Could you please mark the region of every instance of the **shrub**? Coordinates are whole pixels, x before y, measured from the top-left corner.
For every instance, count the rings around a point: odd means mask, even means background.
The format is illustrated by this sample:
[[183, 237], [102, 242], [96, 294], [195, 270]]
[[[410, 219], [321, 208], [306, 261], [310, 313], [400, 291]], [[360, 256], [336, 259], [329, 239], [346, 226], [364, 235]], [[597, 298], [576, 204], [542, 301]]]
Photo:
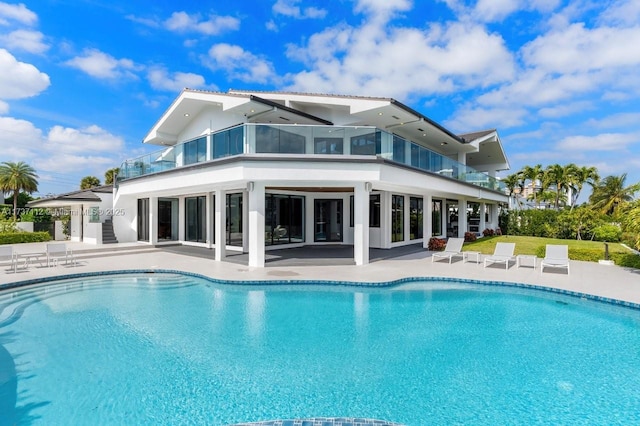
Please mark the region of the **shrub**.
[[49, 241], [51, 237], [48, 232], [4, 232], [0, 234], [0, 244], [13, 244], [33, 242], [42, 242]]
[[428, 250], [431, 251], [443, 251], [446, 245], [446, 241], [447, 240], [439, 238], [433, 237], [429, 240], [428, 246]]
[[502, 235], [502, 231], [501, 228], [497, 228], [494, 230], [494, 234], [498, 236], [501, 236]]
[[493, 236], [495, 233], [493, 229], [486, 228], [488, 229], [484, 229], [483, 232], [482, 231], [484, 237]]
[[17, 225], [16, 227], [16, 222], [12, 220], [0, 220], [0, 233], [9, 233], [18, 232]]
[[640, 269], [640, 255], [632, 253], [621, 253], [615, 252], [617, 253], [611, 253], [610, 258], [615, 264], [619, 266]]
[[594, 240], [598, 241], [619, 242], [622, 237], [622, 230], [620, 226], [616, 224], [604, 224], [594, 228], [593, 232]]
[[475, 233], [469, 232], [465, 232], [464, 237], [464, 241], [467, 242], [471, 242], [476, 241], [477, 237], [476, 237]]

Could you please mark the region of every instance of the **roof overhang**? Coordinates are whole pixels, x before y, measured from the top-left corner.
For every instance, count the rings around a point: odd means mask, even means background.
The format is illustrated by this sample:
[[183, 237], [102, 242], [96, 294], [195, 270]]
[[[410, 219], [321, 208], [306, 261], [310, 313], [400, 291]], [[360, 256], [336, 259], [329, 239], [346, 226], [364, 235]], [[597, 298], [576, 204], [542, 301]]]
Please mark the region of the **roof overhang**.
[[489, 168], [497, 171], [504, 170], [509, 170], [510, 166], [502, 145], [498, 132], [495, 130], [490, 130], [462, 135], [462, 137], [470, 137], [469, 145], [474, 147], [474, 151], [466, 154], [466, 164], [478, 170], [483, 170]]

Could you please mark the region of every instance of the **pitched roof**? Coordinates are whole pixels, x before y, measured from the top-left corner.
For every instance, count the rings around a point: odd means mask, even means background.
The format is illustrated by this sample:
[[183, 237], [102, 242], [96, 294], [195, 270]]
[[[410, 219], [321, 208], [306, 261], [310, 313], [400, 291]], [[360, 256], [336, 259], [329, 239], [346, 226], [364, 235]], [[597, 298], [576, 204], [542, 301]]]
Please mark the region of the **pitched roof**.
[[29, 202], [27, 206], [31, 207], [48, 202], [55, 201], [72, 201], [76, 202], [80, 201], [93, 202], [98, 202], [102, 199], [95, 193], [109, 193], [113, 192], [113, 185], [104, 185], [87, 189], [79, 190], [66, 193], [43, 198]]

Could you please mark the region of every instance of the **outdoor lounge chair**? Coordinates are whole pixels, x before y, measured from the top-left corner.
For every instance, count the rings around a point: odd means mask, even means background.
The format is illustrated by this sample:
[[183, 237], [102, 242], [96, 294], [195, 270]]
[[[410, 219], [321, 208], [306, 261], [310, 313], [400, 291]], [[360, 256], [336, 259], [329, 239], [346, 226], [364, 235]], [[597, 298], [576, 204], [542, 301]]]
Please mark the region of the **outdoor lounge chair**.
[[17, 255], [13, 250], [13, 246], [0, 246], [0, 262], [8, 261], [13, 270], [15, 274], [17, 271]]
[[546, 247], [545, 256], [542, 260], [540, 266], [540, 270], [542, 274], [544, 267], [561, 268], [566, 268], [567, 272], [567, 275], [569, 275], [569, 268], [568, 245], [552, 245], [548, 244]]
[[432, 257], [432, 263], [438, 258], [444, 258], [449, 260], [449, 264], [453, 263], [452, 262], [452, 258], [457, 256], [459, 257], [463, 257], [462, 248], [464, 242], [464, 238], [449, 238], [445, 247], [444, 251], [440, 252], [433, 253]]
[[511, 243], [497, 242], [493, 255], [484, 258], [484, 267], [486, 268], [488, 264], [499, 263], [505, 263], [505, 269], [508, 269], [510, 261], [515, 261], [514, 253], [515, 247], [515, 243]]
[[71, 250], [67, 249], [65, 243], [51, 243], [47, 245], [47, 267], [57, 266], [58, 262], [58, 259], [63, 258], [65, 259], [65, 264], [68, 264], [70, 260], [73, 266], [76, 264], [76, 261]]

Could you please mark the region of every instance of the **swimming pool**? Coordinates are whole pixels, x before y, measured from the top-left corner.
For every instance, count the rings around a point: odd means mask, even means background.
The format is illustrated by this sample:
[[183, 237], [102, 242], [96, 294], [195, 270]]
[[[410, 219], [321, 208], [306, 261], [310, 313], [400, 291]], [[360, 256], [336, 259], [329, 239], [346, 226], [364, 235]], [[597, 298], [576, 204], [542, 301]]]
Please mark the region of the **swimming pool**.
[[139, 274], [78, 278], [0, 292], [0, 424], [226, 424], [282, 418], [359, 417], [383, 419], [406, 424], [638, 424], [640, 418], [640, 312], [566, 296], [502, 287], [431, 282], [384, 288], [268, 285], [256, 286], [219, 284], [200, 278], [174, 274]]

